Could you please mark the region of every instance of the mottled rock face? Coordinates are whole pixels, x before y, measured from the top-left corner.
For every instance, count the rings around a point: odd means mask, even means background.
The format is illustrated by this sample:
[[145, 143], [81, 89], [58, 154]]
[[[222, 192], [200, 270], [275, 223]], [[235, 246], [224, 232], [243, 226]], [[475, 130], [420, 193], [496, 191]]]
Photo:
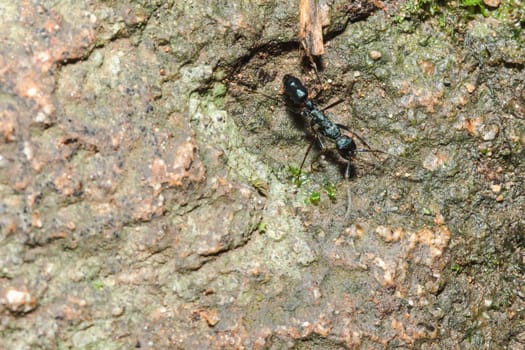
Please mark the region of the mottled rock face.
[[[519, 19], [525, 8], [500, 2], [429, 4], [422, 2], [319, 1], [324, 38], [324, 57], [306, 57], [298, 37], [299, 9], [296, 1], [233, 1], [210, 4], [204, 1], [36, 2], [1, 3], [0, 92], [0, 329], [1, 349], [120, 348], [191, 349], [265, 349], [486, 348], [523, 348], [523, 240], [525, 112], [524, 39]], [[287, 74], [300, 78], [305, 92], [294, 105], [282, 97], [282, 79]], [[352, 140], [351, 179], [344, 181], [348, 157], [337, 152], [344, 140]], [[306, 98], [319, 107], [317, 124], [305, 119]], [[299, 167], [310, 144], [311, 148], [299, 174]]]

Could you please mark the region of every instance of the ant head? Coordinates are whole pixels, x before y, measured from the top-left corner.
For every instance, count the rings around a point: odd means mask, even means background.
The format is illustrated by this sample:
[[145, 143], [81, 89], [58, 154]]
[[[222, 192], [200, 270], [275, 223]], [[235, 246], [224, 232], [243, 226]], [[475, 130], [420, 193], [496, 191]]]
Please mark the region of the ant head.
[[286, 96], [294, 103], [298, 105], [304, 104], [308, 99], [308, 92], [307, 88], [303, 85], [299, 79], [293, 76], [287, 74], [283, 78], [283, 83], [285, 91]]
[[337, 139], [336, 142], [336, 147], [340, 155], [345, 159], [349, 160], [355, 156], [356, 150], [357, 148], [355, 143], [352, 138], [346, 135], [343, 135]]
[[285, 74], [283, 77], [283, 84], [285, 87], [288, 86], [292, 86], [296, 85], [303, 86], [299, 79], [289, 74]]

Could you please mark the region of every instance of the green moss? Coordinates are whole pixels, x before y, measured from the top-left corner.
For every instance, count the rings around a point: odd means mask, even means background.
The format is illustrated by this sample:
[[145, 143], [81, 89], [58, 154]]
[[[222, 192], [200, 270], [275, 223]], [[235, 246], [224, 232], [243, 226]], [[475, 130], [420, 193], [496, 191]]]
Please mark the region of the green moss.
[[266, 197], [268, 196], [269, 186], [269, 184], [263, 180], [257, 177], [250, 177], [249, 180], [250, 184], [257, 190], [259, 194]]
[[461, 272], [461, 268], [458, 264], [454, 264], [451, 266], [451, 270], [456, 273], [460, 273]]
[[[521, 33], [525, 20], [525, 3], [521, 1], [518, 5], [515, 1], [509, 0], [502, 0], [500, 5], [496, 8], [489, 7], [481, 0], [461, 0], [457, 1], [429, 0], [409, 0], [405, 4], [394, 18], [394, 22], [398, 23], [402, 23], [409, 20], [423, 20], [428, 18], [437, 17], [439, 25], [443, 28], [447, 28], [447, 23], [455, 23], [454, 27], [458, 26], [462, 22], [468, 21], [474, 16], [481, 14], [485, 17], [493, 17], [503, 22], [516, 24], [521, 23], [521, 25], [515, 25], [514, 28]], [[452, 18], [457, 19], [458, 21], [446, 20]]]
[[309, 199], [310, 203], [314, 205], [319, 205], [320, 201], [320, 192], [315, 191], [310, 194]]
[[299, 187], [307, 180], [308, 176], [298, 168], [297, 167], [289, 166], [287, 171], [291, 174], [293, 184]]
[[483, 16], [488, 17], [490, 14], [487, 8], [484, 4], [482, 0], [462, 0], [459, 5], [465, 8], [472, 13], [475, 13], [479, 11]]
[[337, 198], [336, 197], [337, 188], [336, 188], [335, 184], [331, 183], [329, 183], [324, 186], [324, 190], [327, 194], [329, 198], [332, 202], [335, 202]]
[[223, 97], [226, 95], [227, 89], [226, 85], [222, 83], [218, 82], [213, 85], [212, 94], [213, 97]]
[[267, 224], [264, 222], [260, 222], [258, 225], [257, 230], [261, 233], [265, 233], [267, 228]]
[[99, 280], [96, 280], [92, 282], [92, 284], [94, 288], [94, 289], [99, 290], [103, 289], [104, 288], [104, 284], [103, 281]]
[[430, 0], [411, 0], [407, 1], [400, 11], [399, 14], [394, 17], [394, 22], [400, 23], [406, 20], [417, 18], [423, 19], [428, 17], [432, 17], [436, 15], [441, 14], [446, 6], [446, 2], [442, 1]]

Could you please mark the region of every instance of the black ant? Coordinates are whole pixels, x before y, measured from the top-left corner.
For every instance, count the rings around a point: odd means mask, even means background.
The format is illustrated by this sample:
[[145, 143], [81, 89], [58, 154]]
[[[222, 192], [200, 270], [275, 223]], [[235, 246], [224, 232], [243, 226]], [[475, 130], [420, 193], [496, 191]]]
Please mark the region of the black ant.
[[[326, 149], [319, 134], [333, 141], [340, 156], [346, 160], [346, 168], [344, 176], [346, 182], [350, 176], [352, 161], [358, 152], [386, 153], [379, 150], [374, 150], [360, 137], [354, 133], [351, 133], [349, 128], [344, 125], [332, 122], [316, 105], [308, 96], [308, 91], [298, 78], [288, 74], [283, 77], [284, 92], [287, 98], [294, 104], [303, 108], [301, 115], [309, 120], [311, 128], [315, 135], [315, 139], [319, 142], [322, 151]], [[299, 169], [299, 177], [306, 159], [313, 145], [312, 141], [306, 153]], [[354, 141], [353, 136], [355, 136], [368, 149], [358, 149]], [[348, 204], [346, 217], [350, 210], [350, 195], [347, 183]]]
[[[350, 133], [350, 129], [344, 125], [332, 122], [316, 105], [313, 101], [308, 98], [308, 91], [298, 78], [287, 74], [283, 78], [283, 83], [286, 97], [296, 105], [304, 108], [301, 115], [310, 121], [310, 125], [322, 150], [326, 150], [319, 133], [335, 142], [336, 148], [342, 158], [348, 161], [345, 172], [345, 179], [350, 177], [351, 162], [358, 152], [365, 152], [384, 153], [379, 150], [374, 150], [360, 137], [354, 133]], [[354, 141], [352, 136], [354, 136], [368, 148], [366, 149], [358, 149]], [[311, 144], [301, 164], [300, 170], [302, 170], [305, 160], [312, 146]], [[343, 129], [346, 133], [342, 132]]]
[[[298, 179], [300, 178], [302, 169], [310, 151], [316, 140], [319, 144], [322, 151], [327, 150], [321, 137], [325, 137], [333, 141], [340, 156], [346, 160], [346, 169], [344, 173], [346, 184], [348, 202], [347, 209], [345, 216], [347, 217], [351, 210], [351, 202], [348, 181], [350, 177], [352, 166], [352, 161], [359, 152], [384, 153], [383, 151], [371, 149], [369, 145], [359, 136], [351, 131], [347, 126], [332, 122], [316, 104], [310, 99], [308, 90], [298, 78], [288, 74], [283, 77], [284, 92], [287, 99], [292, 102], [295, 106], [303, 108], [301, 115], [308, 120], [315, 137], [314, 141], [310, 144], [301, 163], [298, 173], [296, 175], [297, 180], [296, 183], [299, 183]], [[360, 141], [367, 149], [358, 149], [354, 141], [354, 137]], [[271, 99], [276, 100], [276, 98], [260, 92], [257, 93]], [[328, 108], [338, 103], [337, 101], [324, 109]], [[254, 88], [245, 84], [240, 84], [252, 89]]]

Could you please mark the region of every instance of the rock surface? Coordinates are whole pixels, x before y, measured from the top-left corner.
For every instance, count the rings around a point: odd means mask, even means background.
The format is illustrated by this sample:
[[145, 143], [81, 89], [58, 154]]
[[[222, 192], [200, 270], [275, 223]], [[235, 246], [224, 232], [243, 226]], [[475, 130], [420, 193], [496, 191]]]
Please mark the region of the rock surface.
[[[525, 97], [523, 5], [511, 7], [504, 0], [486, 16], [454, 4], [438, 8], [436, 16], [417, 15], [412, 2], [334, 1], [329, 8], [330, 23], [325, 28], [325, 56], [319, 61], [320, 83], [296, 40], [298, 12], [296, 1], [213, 2], [193, 1], [127, 1], [8, 2], [1, 5], [0, 107], [0, 349], [275, 349], [494, 348], [522, 349], [525, 345], [525, 250], [524, 191]], [[309, 143], [315, 140], [307, 122], [280, 95], [283, 74], [297, 75], [316, 94], [319, 105], [345, 101], [326, 111], [331, 119], [350, 128], [360, 149], [367, 149], [363, 141], [384, 153], [359, 152], [348, 184], [343, 179], [345, 164], [328, 140], [322, 158], [315, 146], [305, 165], [299, 188], [293, 178]]]

